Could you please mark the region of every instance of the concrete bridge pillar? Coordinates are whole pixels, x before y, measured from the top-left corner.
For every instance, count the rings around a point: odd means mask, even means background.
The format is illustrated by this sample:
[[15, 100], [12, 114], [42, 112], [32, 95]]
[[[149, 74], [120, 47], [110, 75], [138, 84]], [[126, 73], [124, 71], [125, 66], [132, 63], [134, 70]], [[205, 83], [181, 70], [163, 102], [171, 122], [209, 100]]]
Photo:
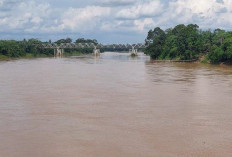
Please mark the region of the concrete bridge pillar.
[[100, 56], [100, 49], [97, 49], [96, 45], [95, 47], [94, 45], [93, 54], [95, 56]]
[[138, 53], [138, 49], [135, 49], [134, 45], [133, 47], [132, 45], [132, 49], [129, 50], [129, 53], [132, 55], [136, 55], [137, 57]]
[[54, 49], [54, 56], [61, 57], [63, 56], [64, 51], [65, 50], [61, 48], [58, 48]]

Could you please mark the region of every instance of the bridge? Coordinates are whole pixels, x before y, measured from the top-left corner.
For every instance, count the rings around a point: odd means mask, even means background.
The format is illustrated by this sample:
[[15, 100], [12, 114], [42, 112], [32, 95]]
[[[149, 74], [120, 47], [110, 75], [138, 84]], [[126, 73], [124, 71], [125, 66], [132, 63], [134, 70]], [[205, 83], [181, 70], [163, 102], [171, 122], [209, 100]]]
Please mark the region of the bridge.
[[46, 43], [48, 44], [43, 44], [39, 45], [39, 48], [42, 49], [54, 49], [54, 56], [62, 56], [64, 52], [64, 49], [80, 49], [89, 48], [93, 49], [93, 54], [96, 55], [100, 55], [100, 49], [114, 49], [121, 50], [119, 49], [125, 50], [125, 49], [129, 50], [130, 53], [133, 54], [137, 55], [138, 49], [145, 49], [145, 45], [140, 43], [138, 44], [115, 44], [107, 45], [91, 43], [63, 43], [59, 44], [53, 43]]

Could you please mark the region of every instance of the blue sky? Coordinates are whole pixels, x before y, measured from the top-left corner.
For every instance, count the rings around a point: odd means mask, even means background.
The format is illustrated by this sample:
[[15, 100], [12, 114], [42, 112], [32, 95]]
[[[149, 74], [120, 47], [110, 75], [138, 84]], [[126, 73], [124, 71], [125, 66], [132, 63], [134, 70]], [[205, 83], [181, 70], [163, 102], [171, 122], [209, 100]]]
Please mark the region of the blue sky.
[[231, 30], [232, 26], [232, 0], [155, 0], [0, 0], [0, 39], [10, 39], [37, 38], [41, 40], [49, 40], [56, 41], [57, 39], [69, 37], [76, 39], [81, 37], [86, 38], [95, 38], [100, 42], [105, 44], [110, 43], [135, 43], [144, 42], [148, 30], [158, 26], [164, 29], [180, 24], [197, 23], [202, 29], [217, 28]]

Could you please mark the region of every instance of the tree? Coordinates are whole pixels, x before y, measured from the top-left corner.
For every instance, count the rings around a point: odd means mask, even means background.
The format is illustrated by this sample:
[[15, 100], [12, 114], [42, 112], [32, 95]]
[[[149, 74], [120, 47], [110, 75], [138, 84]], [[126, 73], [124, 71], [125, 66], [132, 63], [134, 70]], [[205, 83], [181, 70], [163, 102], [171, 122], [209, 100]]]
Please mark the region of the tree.
[[189, 60], [198, 59], [202, 56], [208, 56], [209, 61], [213, 63], [225, 62], [232, 61], [232, 32], [226, 32], [225, 30], [217, 29], [213, 31], [209, 30], [204, 31], [199, 29], [199, 26], [195, 24], [190, 24], [186, 26], [182, 24], [176, 26], [172, 29], [173, 28], [166, 29], [165, 32], [157, 26], [154, 30], [149, 30], [147, 37], [145, 40], [147, 47], [145, 53], [149, 55], [154, 59], [166, 59], [185, 60]]
[[66, 38], [65, 41], [65, 43], [72, 43], [72, 39], [70, 38]]
[[157, 59], [160, 55], [162, 53], [163, 45], [164, 45], [166, 36], [164, 31], [161, 28], [157, 27], [152, 31], [149, 31], [148, 33], [147, 40], [146, 38], [147, 43], [146, 43], [148, 46], [145, 51], [145, 53], [150, 55], [153, 59]]
[[98, 41], [95, 39], [92, 40], [90, 39], [79, 38], [74, 42], [77, 43], [91, 43], [98, 44]]

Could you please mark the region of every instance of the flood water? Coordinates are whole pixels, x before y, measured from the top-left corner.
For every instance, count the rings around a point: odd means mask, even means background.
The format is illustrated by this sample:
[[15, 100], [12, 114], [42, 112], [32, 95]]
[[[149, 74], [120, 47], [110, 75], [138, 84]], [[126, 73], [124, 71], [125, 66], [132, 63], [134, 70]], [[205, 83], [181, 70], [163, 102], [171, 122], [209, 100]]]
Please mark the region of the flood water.
[[206, 157], [232, 156], [232, 66], [206, 65], [195, 63], [159, 63], [151, 62], [148, 56], [140, 55], [136, 58], [130, 58], [128, 54], [112, 53], [104, 53], [98, 58], [90, 56], [59, 58], [22, 59], [13, 61], [6, 61], [0, 62], [0, 157], [156, 157], [174, 157], [178, 156], [189, 157], [199, 156]]

